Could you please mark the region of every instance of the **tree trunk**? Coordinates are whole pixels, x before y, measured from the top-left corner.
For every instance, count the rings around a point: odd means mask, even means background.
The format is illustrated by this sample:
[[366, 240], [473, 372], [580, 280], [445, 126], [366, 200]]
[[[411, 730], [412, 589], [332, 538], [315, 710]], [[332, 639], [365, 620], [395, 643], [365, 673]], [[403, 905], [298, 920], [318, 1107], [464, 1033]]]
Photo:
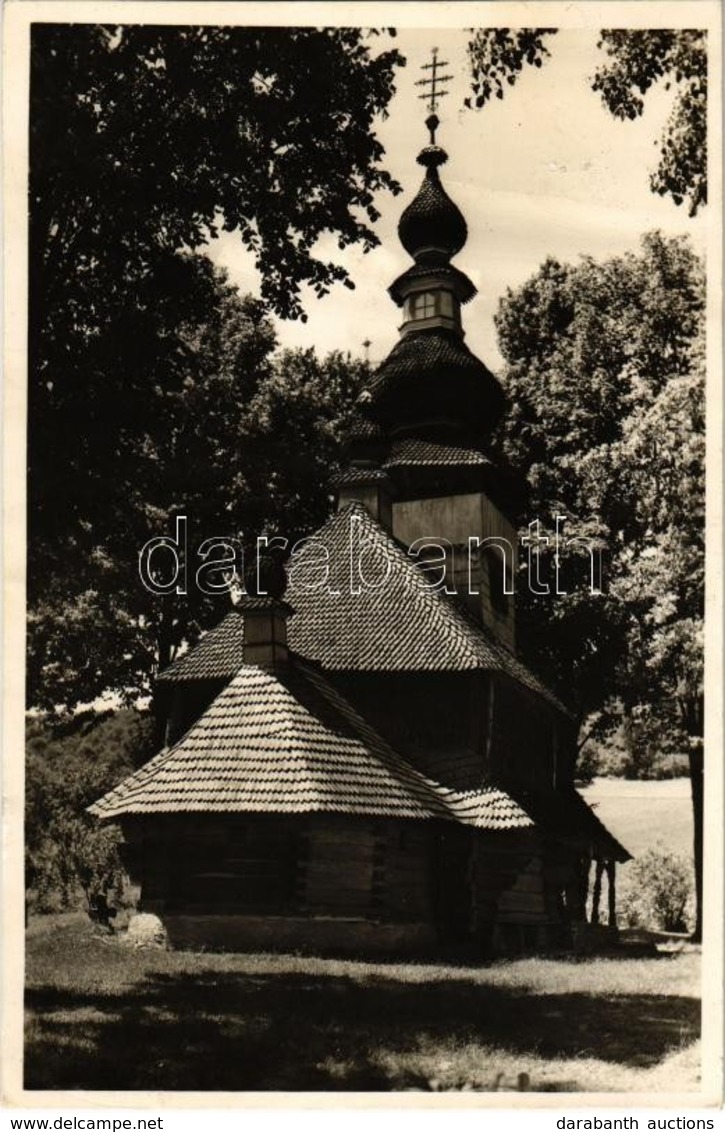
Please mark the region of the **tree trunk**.
[[703, 742], [704, 700], [703, 696], [682, 697], [679, 705], [684, 727], [689, 739], [688, 757], [693, 813], [693, 850], [695, 881], [696, 919], [692, 937], [694, 942], [700, 942], [702, 937], [703, 854], [704, 825], [703, 821], [704, 795], [704, 747]]
[[702, 901], [703, 879], [703, 814], [704, 786], [703, 749], [701, 744], [693, 745], [689, 751], [689, 764], [693, 813], [694, 861], [696, 908], [696, 920], [692, 940], [699, 942], [702, 937]]
[[613, 928], [617, 928], [616, 903], [616, 862], [613, 860], [606, 862], [605, 868], [608, 879], [608, 925]]
[[[167, 600], [162, 598], [162, 607], [158, 625], [156, 642], [158, 663], [156, 672], [161, 672], [172, 662], [172, 641], [171, 632], [172, 612], [168, 607]], [[166, 737], [167, 709], [166, 697], [161, 696], [156, 687], [152, 700], [152, 707], [155, 724], [156, 745], [159, 749], [164, 746]]]

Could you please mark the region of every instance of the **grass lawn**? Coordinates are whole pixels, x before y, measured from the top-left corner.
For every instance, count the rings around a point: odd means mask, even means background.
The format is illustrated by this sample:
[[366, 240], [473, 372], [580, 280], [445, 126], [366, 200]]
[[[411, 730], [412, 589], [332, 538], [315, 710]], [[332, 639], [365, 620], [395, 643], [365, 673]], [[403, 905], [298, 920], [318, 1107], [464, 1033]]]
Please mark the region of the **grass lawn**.
[[357, 962], [289, 956], [133, 951], [117, 939], [99, 934], [82, 915], [32, 919], [27, 935], [27, 1025], [25, 1083], [29, 1089], [260, 1090], [388, 1090], [677, 1091], [698, 1088], [699, 955], [692, 951], [657, 958], [519, 959], [478, 967]]

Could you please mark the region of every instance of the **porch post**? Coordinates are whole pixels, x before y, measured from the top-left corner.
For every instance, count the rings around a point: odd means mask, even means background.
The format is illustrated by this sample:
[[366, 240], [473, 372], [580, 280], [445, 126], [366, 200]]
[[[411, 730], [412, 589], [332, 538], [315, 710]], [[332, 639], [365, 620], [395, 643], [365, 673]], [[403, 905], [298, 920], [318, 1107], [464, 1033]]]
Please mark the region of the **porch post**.
[[608, 922], [610, 927], [617, 927], [616, 912], [616, 862], [612, 860], [607, 862], [608, 888]]
[[602, 877], [604, 869], [604, 862], [598, 857], [596, 861], [594, 885], [593, 886], [593, 894], [591, 918], [591, 923], [595, 925], [600, 923], [600, 905], [602, 885]]

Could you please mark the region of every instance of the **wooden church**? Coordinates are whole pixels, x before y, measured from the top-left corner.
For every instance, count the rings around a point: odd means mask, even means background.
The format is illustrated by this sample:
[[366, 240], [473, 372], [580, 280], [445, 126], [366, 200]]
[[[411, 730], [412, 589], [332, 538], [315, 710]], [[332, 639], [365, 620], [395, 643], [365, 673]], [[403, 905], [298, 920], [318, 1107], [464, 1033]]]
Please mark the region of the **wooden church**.
[[629, 857], [573, 788], [575, 724], [566, 709], [516, 655], [514, 603], [500, 540], [516, 545], [517, 483], [488, 453], [488, 441], [506, 406], [500, 383], [465, 346], [460, 309], [476, 294], [471, 280], [450, 261], [466, 244], [467, 223], [441, 184], [439, 171], [448, 156], [435, 142], [435, 113], [427, 121], [432, 140], [417, 157], [426, 171], [419, 191], [400, 217], [399, 238], [413, 262], [388, 290], [403, 316], [398, 342], [367, 383], [349, 441], [347, 470], [339, 477], [337, 511], [287, 563], [286, 585], [259, 586], [158, 677], [157, 694], [167, 720], [165, 749], [90, 808], [100, 819], [121, 823], [130, 875], [140, 884], [140, 909], [160, 915], [173, 945], [374, 955], [490, 954], [569, 945], [599, 921], [604, 875], [608, 881], [608, 921], [615, 925], [615, 864]]

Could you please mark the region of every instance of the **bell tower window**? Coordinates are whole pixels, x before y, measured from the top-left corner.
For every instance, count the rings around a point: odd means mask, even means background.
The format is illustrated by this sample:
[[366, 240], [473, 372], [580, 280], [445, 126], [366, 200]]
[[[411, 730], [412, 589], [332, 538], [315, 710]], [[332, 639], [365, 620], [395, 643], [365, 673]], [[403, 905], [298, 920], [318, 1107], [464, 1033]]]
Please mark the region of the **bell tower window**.
[[404, 301], [404, 324], [400, 331], [404, 334], [422, 325], [427, 328], [436, 326], [460, 331], [460, 315], [457, 299], [447, 287], [436, 287], [434, 289], [422, 290], [408, 294]]
[[432, 292], [423, 292], [414, 296], [412, 306], [412, 312], [413, 318], [418, 319], [430, 318], [435, 316], [437, 312], [436, 295]]

